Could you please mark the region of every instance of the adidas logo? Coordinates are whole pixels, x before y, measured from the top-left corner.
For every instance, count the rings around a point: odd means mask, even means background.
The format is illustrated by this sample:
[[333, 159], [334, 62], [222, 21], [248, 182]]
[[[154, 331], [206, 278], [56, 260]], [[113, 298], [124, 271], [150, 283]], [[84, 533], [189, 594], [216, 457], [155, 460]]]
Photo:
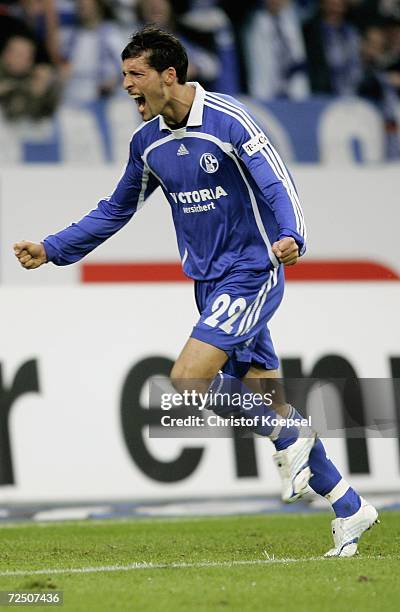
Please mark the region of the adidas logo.
[[189, 152], [183, 143], [182, 143], [179, 148], [176, 155], [181, 156], [189, 154]]

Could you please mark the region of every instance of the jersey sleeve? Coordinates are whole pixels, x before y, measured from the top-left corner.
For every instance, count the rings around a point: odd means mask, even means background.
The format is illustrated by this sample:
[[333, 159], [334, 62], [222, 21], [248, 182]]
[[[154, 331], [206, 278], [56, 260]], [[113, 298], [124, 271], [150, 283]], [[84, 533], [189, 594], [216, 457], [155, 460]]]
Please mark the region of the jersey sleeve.
[[130, 148], [130, 155], [124, 172], [116, 188], [110, 197], [100, 200], [96, 208], [90, 212], [79, 221], [53, 235], [46, 237], [43, 241], [48, 260], [57, 265], [68, 265], [78, 261], [123, 227], [132, 217], [145, 200], [159, 185], [157, 179], [152, 175], [140, 156], [137, 146], [133, 138]]
[[306, 251], [306, 231], [303, 213], [296, 188], [286, 167], [266, 136], [248, 115], [249, 119], [245, 121], [232, 121], [230, 132], [231, 143], [236, 154], [244, 164], [261, 191], [266, 201], [273, 212], [279, 228], [279, 239], [286, 237], [293, 237], [298, 245], [301, 256]]

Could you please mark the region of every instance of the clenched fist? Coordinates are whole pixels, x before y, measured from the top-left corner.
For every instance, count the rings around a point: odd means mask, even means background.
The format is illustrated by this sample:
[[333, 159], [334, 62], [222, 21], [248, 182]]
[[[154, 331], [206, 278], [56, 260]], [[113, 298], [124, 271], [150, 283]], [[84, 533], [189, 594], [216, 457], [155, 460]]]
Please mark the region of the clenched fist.
[[286, 265], [292, 265], [296, 264], [299, 257], [299, 250], [298, 246], [293, 237], [286, 237], [276, 242], [272, 246], [272, 250], [275, 255], [282, 264]]
[[34, 269], [40, 267], [42, 264], [47, 263], [47, 257], [46, 252], [43, 245], [30, 242], [26, 241], [22, 241], [15, 244], [13, 248], [16, 256], [22, 266], [26, 269]]

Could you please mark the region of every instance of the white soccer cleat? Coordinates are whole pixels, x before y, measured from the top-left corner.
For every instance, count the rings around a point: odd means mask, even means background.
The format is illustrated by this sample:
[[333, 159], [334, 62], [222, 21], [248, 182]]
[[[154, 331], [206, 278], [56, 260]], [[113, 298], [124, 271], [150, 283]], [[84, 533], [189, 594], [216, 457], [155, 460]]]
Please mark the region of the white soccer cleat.
[[309, 457], [311, 450], [315, 443], [316, 439], [316, 434], [312, 433], [311, 437], [300, 437], [291, 445], [285, 449], [277, 452], [272, 456], [280, 474], [282, 481], [282, 500], [286, 503], [293, 503], [303, 495], [308, 489], [308, 483], [312, 475], [309, 465]]
[[332, 533], [335, 547], [331, 549], [323, 556], [328, 557], [351, 557], [356, 554], [359, 540], [363, 533], [372, 527], [375, 523], [379, 523], [377, 510], [369, 503], [365, 499], [361, 498], [361, 505], [358, 511], [352, 516], [345, 518], [337, 518], [332, 521]]

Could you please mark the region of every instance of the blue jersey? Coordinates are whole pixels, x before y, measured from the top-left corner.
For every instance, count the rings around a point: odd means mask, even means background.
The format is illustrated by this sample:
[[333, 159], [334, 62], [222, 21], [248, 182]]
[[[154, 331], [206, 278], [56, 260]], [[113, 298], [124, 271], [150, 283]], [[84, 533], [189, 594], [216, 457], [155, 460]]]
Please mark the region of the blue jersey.
[[160, 116], [142, 124], [135, 132], [131, 141], [129, 159], [124, 173], [112, 195], [100, 201], [97, 207], [77, 223], [45, 239], [43, 243], [49, 260], [58, 265], [75, 263], [124, 226], [156, 188], [160, 186], [171, 207], [183, 269], [187, 276], [199, 281], [217, 279], [225, 276], [232, 270], [264, 270], [276, 268], [280, 264], [270, 248], [274, 242], [286, 236], [292, 236], [299, 246], [301, 255], [305, 249], [305, 226], [297, 192], [288, 171], [266, 136], [243, 105], [231, 97], [205, 91], [199, 84], [192, 84], [197, 88], [187, 123], [184, 128], [172, 130]]

